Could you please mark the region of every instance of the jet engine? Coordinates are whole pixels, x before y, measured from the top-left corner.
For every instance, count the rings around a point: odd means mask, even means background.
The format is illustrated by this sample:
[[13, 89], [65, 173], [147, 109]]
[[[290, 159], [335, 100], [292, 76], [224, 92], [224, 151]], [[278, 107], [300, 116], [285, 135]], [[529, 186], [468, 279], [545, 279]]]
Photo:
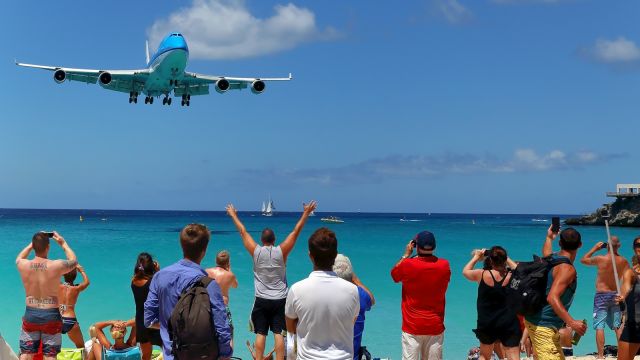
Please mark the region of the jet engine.
[[105, 86], [110, 84], [112, 80], [112, 75], [108, 72], [102, 72], [99, 77], [99, 81], [101, 85], [105, 85]]
[[265, 89], [266, 86], [264, 82], [260, 80], [255, 80], [251, 85], [251, 90], [254, 94], [258, 94], [262, 93]]
[[54, 80], [59, 84], [64, 82], [66, 78], [66, 73], [64, 70], [60, 69], [59, 69], [54, 72]]
[[230, 87], [230, 84], [228, 80], [224, 79], [219, 79], [215, 84], [215, 90], [219, 93], [223, 93], [227, 91]]

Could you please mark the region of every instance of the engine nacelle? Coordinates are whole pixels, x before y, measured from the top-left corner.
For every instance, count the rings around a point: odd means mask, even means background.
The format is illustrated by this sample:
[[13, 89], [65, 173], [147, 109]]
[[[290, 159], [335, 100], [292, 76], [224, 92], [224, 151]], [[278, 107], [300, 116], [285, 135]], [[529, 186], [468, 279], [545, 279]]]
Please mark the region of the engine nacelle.
[[266, 86], [264, 82], [260, 80], [255, 80], [251, 85], [251, 90], [254, 94], [258, 94], [262, 93], [265, 89]]
[[230, 84], [228, 80], [224, 79], [219, 79], [215, 84], [215, 90], [219, 93], [223, 93], [230, 89]]
[[59, 69], [54, 72], [54, 80], [59, 84], [65, 81], [66, 77], [66, 73], [64, 70], [60, 69]]
[[105, 85], [105, 86], [110, 84], [112, 80], [112, 75], [108, 72], [102, 72], [99, 77], [99, 81], [101, 85]]

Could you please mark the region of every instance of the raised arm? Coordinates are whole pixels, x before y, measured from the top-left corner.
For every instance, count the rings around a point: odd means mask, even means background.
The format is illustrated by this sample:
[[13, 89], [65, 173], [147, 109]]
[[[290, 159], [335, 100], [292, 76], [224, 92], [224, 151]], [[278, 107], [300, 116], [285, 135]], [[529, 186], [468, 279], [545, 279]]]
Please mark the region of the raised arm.
[[564, 321], [569, 326], [581, 335], [584, 335], [586, 331], [586, 325], [581, 321], [574, 320], [564, 306], [560, 298], [567, 288], [574, 280], [577, 272], [573, 266], [566, 264], [561, 264], [552, 269], [554, 278], [551, 288], [547, 297], [548, 302], [558, 317]]
[[484, 270], [480, 269], [473, 269], [479, 260], [480, 262], [484, 256], [485, 249], [481, 249], [479, 250], [474, 250], [472, 254], [472, 258], [463, 268], [462, 275], [467, 279], [474, 282], [479, 282], [482, 278], [482, 274]]
[[232, 204], [228, 204], [226, 208], [227, 213], [232, 219], [242, 239], [244, 246], [252, 257], [254, 252], [257, 245], [240, 220], [237, 214], [237, 211]]
[[308, 204], [303, 204], [303, 212], [299, 220], [295, 226], [293, 230], [287, 237], [280, 245], [283, 255], [285, 262], [286, 262], [287, 257], [292, 250], [295, 245], [296, 241], [306, 222], [310, 214], [316, 209], [317, 205], [316, 201], [312, 201]]
[[125, 322], [125, 326], [131, 328], [131, 330], [128, 338], [125, 342], [130, 346], [135, 346], [137, 337], [137, 331], [135, 320], [135, 318], [129, 320]]
[[621, 294], [616, 296], [616, 301], [619, 303], [624, 302], [632, 288], [633, 284], [637, 279], [632, 269], [628, 269], [623, 273], [623, 277], [621, 287]]
[[593, 257], [593, 254], [598, 251], [602, 249], [602, 246], [606, 243], [602, 242], [599, 242], [595, 244], [593, 248], [588, 251], [580, 260], [581, 263], [585, 265], [597, 265], [601, 257], [599, 256]]
[[375, 299], [373, 294], [360, 280], [354, 272], [353, 275], [352, 280], [355, 285], [360, 287], [366, 291], [364, 292], [367, 292], [371, 299], [371, 306], [375, 305]]
[[553, 241], [558, 234], [557, 232], [553, 232], [552, 230], [552, 226], [551, 225], [548, 229], [547, 234], [542, 250], [543, 257], [550, 256], [553, 252], [553, 247], [552, 245]]
[[106, 349], [110, 349], [112, 345], [110, 341], [108, 340], [103, 331], [104, 328], [110, 326], [114, 325], [117, 321], [109, 321], [99, 322], [95, 323], [94, 326], [96, 330], [96, 334], [98, 339], [98, 341], [102, 346], [108, 348]]
[[78, 290], [81, 291], [85, 290], [90, 284], [90, 281], [84, 270], [84, 269], [79, 263], [76, 267], [77, 271], [79, 272], [83, 279], [83, 281], [82, 283], [78, 285]]
[[16, 266], [22, 260], [27, 259], [28, 256], [32, 249], [32, 244], [31, 242], [17, 255], [16, 262]]

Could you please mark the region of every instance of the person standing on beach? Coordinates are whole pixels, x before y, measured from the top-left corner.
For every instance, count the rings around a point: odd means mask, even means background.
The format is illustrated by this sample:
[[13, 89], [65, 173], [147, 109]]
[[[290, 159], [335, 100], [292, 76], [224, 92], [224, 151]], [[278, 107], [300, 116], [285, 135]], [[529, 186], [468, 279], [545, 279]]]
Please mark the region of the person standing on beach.
[[286, 274], [286, 265], [287, 257], [293, 249], [298, 237], [311, 213], [316, 209], [316, 202], [312, 201], [308, 204], [303, 204], [303, 213], [293, 230], [285, 240], [279, 245], [275, 245], [276, 239], [273, 230], [267, 228], [262, 231], [261, 238], [262, 245], [257, 244], [241, 222], [233, 205], [229, 204], [226, 208], [227, 213], [232, 219], [242, 239], [244, 246], [253, 260], [255, 300], [251, 316], [251, 327], [256, 334], [255, 347], [255, 352], [257, 360], [263, 360], [266, 338], [270, 329], [274, 335], [275, 348], [277, 360], [283, 360], [285, 356], [284, 338], [282, 334], [286, 328], [284, 312], [288, 289]]
[[[451, 272], [449, 262], [434, 255], [436, 244], [435, 236], [429, 231], [424, 231], [417, 234], [406, 246], [404, 254], [391, 270], [393, 282], [402, 282], [402, 360], [441, 360], [444, 335], [445, 296], [451, 276]], [[417, 257], [411, 256], [416, 247]]]
[[341, 254], [338, 254], [333, 265], [333, 270], [337, 276], [356, 285], [358, 290], [360, 304], [359, 313], [354, 326], [354, 360], [359, 360], [361, 357], [361, 346], [365, 323], [365, 312], [370, 311], [372, 306], [375, 305], [375, 298], [371, 292], [360, 280], [353, 271], [353, 268], [349, 258]]
[[[210, 231], [206, 226], [199, 224], [189, 224], [183, 228], [180, 234], [180, 242], [183, 253], [183, 259], [157, 272], [152, 278], [148, 296], [144, 304], [144, 322], [146, 327], [157, 328], [159, 325], [163, 346], [164, 360], [174, 360], [174, 355], [172, 350], [173, 342], [168, 328], [171, 315], [183, 292], [208, 276], [206, 271], [199, 265], [205, 256], [210, 238]], [[231, 332], [229, 326], [224, 302], [221, 289], [215, 281], [211, 281], [206, 288], [209, 297], [211, 313], [211, 324], [217, 336], [218, 350], [218, 359], [229, 359], [233, 353], [231, 345]]]
[[633, 247], [634, 255], [632, 258], [632, 267], [625, 270], [621, 287], [621, 294], [616, 297], [617, 303], [625, 303], [626, 307], [626, 313], [624, 326], [618, 342], [618, 360], [633, 360], [640, 349], [640, 252], [640, 235], [633, 240]]
[[334, 261], [338, 253], [338, 243], [335, 233], [329, 229], [323, 227], [315, 231], [308, 240], [309, 256], [313, 264], [313, 271], [308, 277], [294, 284], [289, 291], [286, 300], [285, 314], [288, 333], [295, 336], [297, 359], [302, 360], [330, 359], [335, 360], [354, 360], [354, 325], [360, 309], [360, 300], [357, 285], [339, 278], [333, 270]]
[[[593, 327], [596, 332], [596, 342], [598, 354], [598, 359], [604, 359], [605, 332], [605, 323], [611, 330], [615, 331], [618, 340], [622, 331], [621, 327], [622, 315], [619, 304], [614, 300], [618, 294], [616, 282], [620, 280], [615, 278], [611, 253], [609, 252], [613, 251], [618, 273], [621, 277], [630, 266], [626, 259], [618, 254], [620, 243], [618, 236], [611, 236], [610, 246], [603, 242], [599, 242], [580, 259], [582, 264], [590, 266], [596, 266], [598, 270], [596, 281], [596, 291], [594, 299], [593, 314]], [[605, 255], [593, 256], [598, 250], [609, 248]]]
[[536, 355], [538, 360], [565, 360], [558, 331], [565, 324], [570, 327], [581, 336], [585, 334], [587, 326], [584, 322], [573, 318], [568, 312], [573, 300], [577, 286], [577, 273], [573, 263], [577, 255], [577, 251], [582, 245], [580, 232], [572, 228], [568, 228], [560, 232], [560, 239], [559, 243], [561, 250], [553, 254], [553, 242], [558, 234], [549, 227], [542, 251], [544, 257], [550, 256], [555, 260], [563, 258], [569, 263], [561, 263], [553, 267], [548, 273], [547, 287], [546, 291], [548, 304], [543, 307], [537, 314], [525, 316], [525, 323]]
[[[206, 269], [208, 276], [215, 280], [221, 288], [223, 298], [226, 308], [227, 315], [232, 338], [233, 340], [234, 328], [229, 303], [229, 292], [230, 288], [238, 288], [238, 282], [236, 276], [231, 270], [230, 259], [230, 253], [226, 250], [220, 250], [216, 256], [216, 267]], [[232, 345], [233, 348], [233, 341]]]
[[[59, 287], [59, 307], [62, 318], [62, 334], [68, 334], [69, 338], [77, 348], [84, 348], [84, 339], [76, 315], [75, 308], [80, 292], [84, 291], [91, 283], [82, 266], [78, 264], [75, 269], [63, 275], [64, 281]], [[82, 275], [83, 281], [78, 285], [73, 285], [78, 273]]]
[[[507, 295], [506, 291], [511, 275], [507, 267], [515, 268], [516, 264], [508, 258], [506, 250], [499, 246], [495, 246], [488, 250], [483, 249], [474, 251], [472, 259], [463, 267], [463, 276], [469, 280], [478, 283], [477, 300], [477, 328], [473, 330], [480, 343], [480, 360], [490, 360], [494, 351], [494, 346], [498, 348], [502, 345], [505, 357], [501, 355], [500, 359], [518, 360], [520, 356], [520, 342], [522, 333], [516, 312], [507, 305]], [[475, 264], [485, 258], [485, 265], [483, 269], [474, 269]]]
[[158, 346], [162, 346], [162, 341], [159, 329], [150, 329], [144, 326], [144, 304], [148, 296], [152, 278], [155, 273], [159, 271], [159, 266], [157, 262], [153, 260], [151, 253], [143, 252], [138, 255], [136, 263], [134, 267], [133, 277], [131, 281], [131, 288], [136, 308], [135, 318], [136, 332], [135, 341], [139, 343], [142, 354], [142, 360], [150, 360], [152, 355], [153, 345]]
[[[26, 308], [22, 323], [22, 330], [20, 336], [20, 360], [31, 360], [41, 346], [45, 359], [54, 360], [61, 349], [61, 343], [62, 319], [59, 308], [58, 291], [60, 277], [76, 268], [77, 264], [76, 255], [66, 242], [64, 238], [54, 231], [50, 233], [39, 232], [34, 235], [30, 244], [25, 247], [18, 255], [16, 259], [16, 264], [22, 280], [26, 295]], [[50, 248], [50, 237], [52, 237], [64, 251], [67, 260], [51, 260], [47, 258]], [[27, 259], [32, 249], [35, 253], [35, 257], [31, 260]]]

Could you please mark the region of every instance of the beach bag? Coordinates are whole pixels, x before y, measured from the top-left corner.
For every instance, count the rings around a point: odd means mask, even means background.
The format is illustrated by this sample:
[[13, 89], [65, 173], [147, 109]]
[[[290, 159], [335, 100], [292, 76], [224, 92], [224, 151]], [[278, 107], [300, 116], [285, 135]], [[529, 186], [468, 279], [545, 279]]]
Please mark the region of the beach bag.
[[57, 360], [83, 360], [84, 358], [84, 349], [79, 348], [77, 349], [61, 349], [60, 353], [57, 354]]
[[534, 256], [532, 262], [519, 262], [516, 269], [512, 271], [511, 278], [507, 287], [507, 305], [517, 313], [521, 315], [533, 315], [539, 312], [547, 303], [547, 283], [549, 271], [554, 267], [561, 264], [572, 264], [567, 258], [563, 257], [553, 258], [552, 256], [542, 257]]
[[214, 280], [206, 276], [204, 276], [199, 279], [190, 287], [184, 290], [172, 312], [169, 321], [168, 328], [170, 337], [172, 341], [172, 352], [176, 360], [192, 360], [196, 359], [205, 360], [217, 360], [219, 351], [218, 346], [217, 332], [212, 322], [212, 312], [209, 295], [207, 291], [207, 286]]

